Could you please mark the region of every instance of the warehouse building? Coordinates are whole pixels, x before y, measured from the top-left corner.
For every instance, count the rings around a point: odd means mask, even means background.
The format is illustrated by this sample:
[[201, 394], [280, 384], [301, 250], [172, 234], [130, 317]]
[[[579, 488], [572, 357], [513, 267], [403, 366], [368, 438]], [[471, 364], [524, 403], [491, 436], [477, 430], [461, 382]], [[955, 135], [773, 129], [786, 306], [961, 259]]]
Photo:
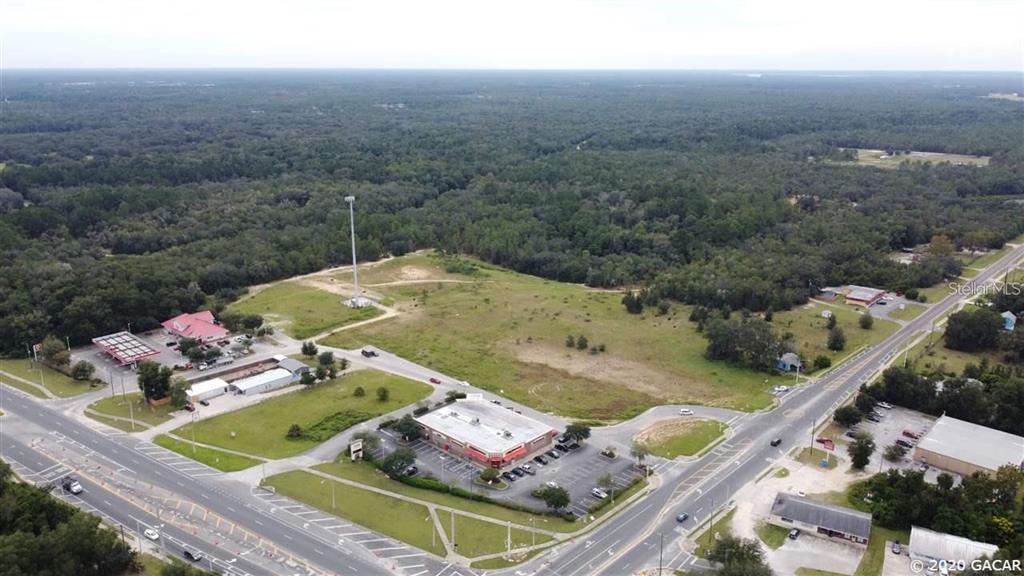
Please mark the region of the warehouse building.
[[909, 544], [909, 554], [912, 559], [921, 560], [929, 567], [934, 562], [955, 560], [964, 562], [968, 565], [983, 556], [993, 557], [998, 551], [998, 547], [994, 545], [970, 540], [965, 538], [912, 526]]
[[826, 538], [839, 540], [866, 547], [870, 533], [872, 521], [870, 514], [821, 502], [790, 494], [779, 492], [774, 500], [768, 522], [787, 529], [797, 528], [804, 532]]
[[914, 449], [914, 459], [943, 470], [966, 477], [978, 471], [993, 475], [1000, 466], [1011, 465], [1020, 468], [1024, 463], [1024, 437], [1014, 435], [946, 416], [941, 416]]
[[548, 450], [558, 433], [551, 427], [531, 418], [486, 401], [478, 393], [449, 405], [420, 416], [415, 419], [422, 427], [425, 439], [451, 454], [489, 466], [497, 468], [528, 459], [535, 453]]
[[278, 367], [249, 377], [234, 381], [230, 385], [238, 394], [247, 395], [253, 395], [267, 392], [282, 388], [289, 385], [298, 380], [298, 375], [294, 374], [290, 371], [284, 368]]
[[194, 384], [186, 391], [189, 402], [193, 404], [203, 400], [207, 400], [224, 394], [228, 392], [231, 386], [228, 382], [220, 378], [215, 378]]
[[311, 370], [310, 366], [303, 362], [283, 355], [276, 355], [272, 358], [277, 362], [278, 367], [287, 370], [293, 374], [299, 376], [303, 373], [308, 372]]

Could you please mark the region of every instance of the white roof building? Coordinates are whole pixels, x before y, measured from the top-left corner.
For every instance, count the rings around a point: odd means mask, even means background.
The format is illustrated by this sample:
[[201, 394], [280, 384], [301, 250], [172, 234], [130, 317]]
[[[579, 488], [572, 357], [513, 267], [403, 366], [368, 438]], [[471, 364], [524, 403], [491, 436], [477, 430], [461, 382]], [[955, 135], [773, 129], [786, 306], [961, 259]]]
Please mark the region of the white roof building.
[[1024, 437], [1018, 436], [943, 415], [933, 426], [917, 445], [915, 451], [918, 459], [923, 459], [933, 465], [967, 475], [976, 470], [994, 471], [1006, 464], [1020, 467], [1024, 461]]
[[229, 383], [220, 378], [214, 378], [212, 379], [196, 383], [190, 386], [186, 393], [189, 398], [193, 402], [218, 396], [226, 392], [229, 387]]
[[912, 526], [909, 544], [910, 553], [911, 557], [922, 559], [945, 560], [953, 559], [965, 561], [969, 566], [973, 561], [983, 556], [992, 557], [999, 549], [995, 545], [974, 541], [961, 537]]
[[289, 370], [282, 368], [274, 368], [253, 376], [232, 382], [231, 386], [243, 394], [252, 394], [264, 392], [283, 387], [291, 383], [294, 379], [294, 375]]

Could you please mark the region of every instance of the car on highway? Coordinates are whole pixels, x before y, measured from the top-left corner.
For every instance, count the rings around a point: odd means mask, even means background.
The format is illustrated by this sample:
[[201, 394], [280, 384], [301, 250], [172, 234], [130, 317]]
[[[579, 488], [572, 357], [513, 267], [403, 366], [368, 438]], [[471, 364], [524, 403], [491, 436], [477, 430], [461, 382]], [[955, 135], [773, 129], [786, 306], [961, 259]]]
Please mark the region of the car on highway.
[[160, 537], [159, 533], [155, 530], [151, 528], [147, 528], [143, 533], [146, 538], [152, 541], [157, 541]]
[[371, 358], [379, 356], [377, 352], [369, 349], [362, 349], [361, 351], [361, 355], [367, 358]]
[[686, 408], [682, 408], [678, 411], [680, 415], [693, 415], [694, 413], [692, 409]]
[[205, 557], [203, 553], [197, 549], [191, 547], [187, 547], [183, 550], [183, 554], [185, 558], [193, 562], [198, 562], [204, 559]]
[[799, 529], [794, 528], [790, 530], [788, 534], [788, 538], [791, 540], [795, 540], [799, 537], [800, 533]]
[[435, 377], [431, 377], [429, 380], [429, 382], [436, 385], [440, 385], [442, 383], [441, 380]]
[[770, 441], [770, 446], [775, 447], [779, 446], [782, 442], [781, 438], [776, 438]]
[[686, 521], [689, 517], [690, 516], [686, 513], [680, 513], [676, 516], [676, 520], [678, 523], [682, 523]]
[[602, 500], [607, 498], [608, 494], [600, 488], [595, 487], [591, 490], [591, 494], [595, 497]]
[[75, 475], [69, 475], [62, 478], [61, 483], [62, 488], [67, 492], [77, 495], [83, 492], [83, 488]]

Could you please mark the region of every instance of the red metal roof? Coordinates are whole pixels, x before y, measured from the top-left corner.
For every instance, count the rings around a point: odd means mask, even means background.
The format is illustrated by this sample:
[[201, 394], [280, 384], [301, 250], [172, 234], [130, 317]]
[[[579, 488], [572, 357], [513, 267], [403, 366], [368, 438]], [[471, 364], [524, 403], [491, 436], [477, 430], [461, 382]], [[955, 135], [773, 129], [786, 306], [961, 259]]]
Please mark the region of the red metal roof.
[[165, 329], [179, 337], [194, 338], [203, 341], [215, 340], [225, 337], [229, 331], [219, 325], [215, 324], [213, 313], [208, 310], [192, 313], [185, 313], [165, 321], [161, 324]]

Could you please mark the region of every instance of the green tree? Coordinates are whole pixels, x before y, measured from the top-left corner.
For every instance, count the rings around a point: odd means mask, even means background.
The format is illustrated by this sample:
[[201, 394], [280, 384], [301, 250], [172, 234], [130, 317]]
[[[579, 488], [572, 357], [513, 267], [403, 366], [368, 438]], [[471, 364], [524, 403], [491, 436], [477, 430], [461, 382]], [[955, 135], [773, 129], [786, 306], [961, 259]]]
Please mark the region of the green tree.
[[310, 371], [306, 371], [301, 373], [300, 379], [300, 383], [305, 386], [310, 387], [316, 384], [316, 375]]
[[634, 439], [631, 444], [630, 453], [632, 457], [636, 459], [638, 465], [642, 466], [645, 460], [650, 454], [650, 450], [648, 446]]
[[377, 399], [381, 402], [387, 402], [390, 397], [390, 392], [388, 388], [383, 386], [376, 389], [376, 393]]
[[319, 364], [325, 366], [329, 366], [334, 364], [334, 353], [331, 351], [324, 351], [320, 353], [319, 352], [318, 361]]
[[285, 436], [290, 439], [299, 439], [303, 437], [304, 433], [302, 427], [298, 424], [292, 424], [289, 428]]
[[863, 469], [870, 462], [870, 458], [874, 452], [876, 448], [873, 438], [869, 434], [862, 432], [858, 432], [853, 441], [848, 447], [848, 452], [851, 458], [852, 467], [856, 469]]
[[846, 345], [846, 338], [842, 329], [838, 327], [833, 327], [829, 332], [827, 346], [829, 350], [838, 352], [843, 350]]
[[576, 348], [579, 350], [586, 350], [589, 345], [588, 339], [583, 335], [579, 335], [576, 340]]
[[865, 330], [869, 330], [873, 328], [874, 320], [872, 315], [870, 311], [867, 311], [861, 315], [858, 320], [860, 328]]
[[565, 341], [565, 345], [567, 348], [571, 348], [575, 347], [575, 339], [573, 335], [568, 335]]
[[42, 342], [40, 348], [39, 356], [42, 362], [52, 367], [59, 369], [65, 369], [70, 363], [71, 357], [65, 343], [51, 335], [45, 338]]
[[553, 510], [560, 510], [567, 506], [571, 501], [570, 495], [566, 489], [558, 486], [545, 486], [536, 493], [544, 501], [546, 506]]
[[318, 365], [314, 371], [316, 379], [322, 381], [326, 379], [328, 375], [327, 368], [323, 365]]
[[338, 368], [341, 371], [347, 370], [349, 366], [349, 362], [347, 358], [341, 358]]
[[408, 441], [414, 440], [420, 437], [421, 433], [421, 427], [410, 414], [406, 414], [401, 417], [398, 422], [394, 424], [393, 429], [404, 439]]
[[862, 421], [862, 413], [855, 406], [849, 405], [845, 405], [838, 408], [834, 413], [833, 418], [836, 423], [846, 428], [849, 428], [856, 425]]
[[355, 439], [362, 440], [364, 453], [376, 451], [381, 446], [381, 440], [379, 435], [371, 431], [360, 431], [353, 434], [352, 438]]
[[596, 481], [598, 486], [607, 491], [611, 489], [613, 485], [613, 479], [610, 473], [605, 472], [598, 477]]
[[91, 363], [85, 360], [79, 360], [72, 365], [70, 373], [73, 379], [80, 381], [91, 380], [95, 372], [95, 366]]
[[825, 355], [817, 355], [813, 362], [813, 368], [816, 370], [822, 370], [831, 367], [832, 361], [830, 357]]
[[907, 449], [900, 445], [893, 443], [885, 448], [883, 455], [885, 459], [891, 462], [899, 462], [906, 455]]
[[481, 480], [488, 483], [492, 483], [497, 480], [500, 476], [500, 472], [495, 468], [488, 467], [481, 471], [480, 476]]
[[590, 437], [591, 433], [590, 427], [582, 423], [576, 422], [568, 424], [565, 430], [565, 435], [579, 442], [582, 442]]
[[827, 319], [826, 324], [826, 329], [831, 330], [837, 327], [837, 319], [835, 314], [830, 314]]
[[364, 397], [366, 393], [364, 388], [361, 386], [356, 386], [354, 390], [353, 391], [353, 396], [358, 398], [360, 397]]
[[317, 356], [318, 352], [317, 346], [311, 341], [305, 341], [301, 346], [301, 353], [305, 356], [311, 358]]
[[138, 366], [138, 385], [145, 398], [151, 400], [158, 400], [168, 396], [171, 378], [173, 373], [171, 369], [151, 361], [141, 361]]
[[399, 447], [391, 453], [386, 456], [381, 463], [381, 469], [390, 476], [394, 477], [400, 475], [410, 466], [415, 462], [416, 455], [414, 451], [405, 447]]
[[171, 562], [163, 565], [160, 570], [159, 576], [214, 576], [215, 573], [209, 572], [184, 563], [172, 558]]
[[190, 386], [187, 380], [181, 377], [173, 377], [169, 387], [169, 393], [171, 400], [171, 405], [176, 408], [182, 408], [188, 401], [187, 391]]
[[998, 346], [1000, 333], [1003, 327], [1003, 321], [998, 312], [989, 308], [977, 308], [973, 310], [962, 310], [949, 316], [944, 336], [946, 346], [951, 349], [969, 352], [994, 349]]
[[722, 534], [715, 542], [708, 554], [708, 559], [712, 561], [727, 565], [755, 566], [764, 564], [764, 554], [762, 548], [756, 540], [738, 538], [729, 534]]

